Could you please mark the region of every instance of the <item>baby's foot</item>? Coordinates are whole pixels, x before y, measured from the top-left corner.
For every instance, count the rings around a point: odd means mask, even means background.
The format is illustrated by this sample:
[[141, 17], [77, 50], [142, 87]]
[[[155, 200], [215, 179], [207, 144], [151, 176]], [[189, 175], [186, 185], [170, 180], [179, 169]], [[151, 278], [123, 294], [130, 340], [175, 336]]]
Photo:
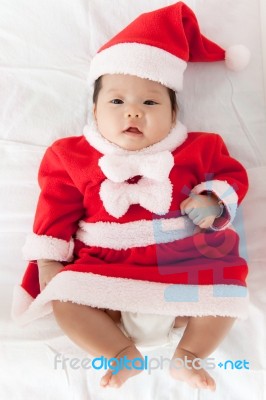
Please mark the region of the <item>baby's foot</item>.
[[[128, 369], [124, 367], [115, 374], [114, 375], [112, 369], [109, 369], [106, 373], [101, 379], [100, 384], [103, 387], [108, 387], [119, 388], [126, 380], [138, 374], [143, 370], [134, 368], [129, 362], [128, 365], [131, 369]], [[126, 356], [127, 360], [132, 360], [136, 358], [143, 360], [141, 353], [137, 349], [133, 343], [118, 353], [115, 357], [119, 360]], [[139, 369], [142, 365], [142, 361], [134, 361], [134, 365]], [[111, 365], [115, 365], [114, 361]]]
[[[193, 354], [186, 350], [185, 349], [177, 348], [172, 359], [177, 361], [173, 362], [170, 368], [170, 373], [173, 378], [179, 380], [183, 381], [189, 384], [193, 388], [205, 389], [209, 389], [214, 392], [216, 388], [215, 380], [207, 373], [207, 371], [202, 368], [198, 369], [194, 368], [191, 362], [197, 357]], [[200, 367], [200, 363], [198, 361], [194, 361], [194, 365], [197, 367]], [[180, 360], [175, 360], [178, 358], [183, 360], [183, 364]], [[187, 359], [187, 367], [185, 363]]]

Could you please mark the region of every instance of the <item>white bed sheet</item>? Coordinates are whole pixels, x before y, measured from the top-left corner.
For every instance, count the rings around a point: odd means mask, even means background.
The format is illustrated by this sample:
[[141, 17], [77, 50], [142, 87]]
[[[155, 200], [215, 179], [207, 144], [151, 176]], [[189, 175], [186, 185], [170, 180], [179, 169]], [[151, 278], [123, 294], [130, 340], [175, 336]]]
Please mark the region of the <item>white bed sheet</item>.
[[[63, 336], [59, 328], [47, 329], [45, 321], [23, 329], [18, 328], [10, 321], [10, 309], [13, 286], [21, 279], [26, 263], [22, 260], [21, 249], [26, 234], [30, 232], [38, 193], [37, 178], [38, 166], [46, 147], [56, 139], [67, 135], [80, 135], [86, 120], [88, 94], [86, 80], [91, 57], [102, 44], [140, 13], [174, 3], [166, 0], [139, 1], [119, 0], [39, 0], [1, 0], [0, 5], [0, 249], [1, 253], [0, 272], [1, 285], [0, 336], [0, 399], [54, 399], [59, 398], [80, 400], [121, 399], [170, 400], [175, 399], [266, 400], [265, 347], [266, 328], [265, 321], [266, 248], [265, 244], [266, 156], [265, 67], [262, 54], [263, 47], [261, 22], [266, 23], [259, 0], [191, 0], [186, 2], [197, 14], [203, 33], [224, 46], [241, 42], [250, 48], [252, 55], [250, 64], [246, 70], [237, 74], [226, 70], [222, 64], [189, 66], [185, 76], [184, 93], [180, 94], [180, 117], [190, 130], [215, 131], [223, 136], [231, 153], [246, 166], [250, 180], [250, 190], [241, 208], [238, 228], [241, 233], [243, 255], [247, 256], [250, 270], [248, 278], [251, 299], [249, 320], [237, 322], [221, 346], [213, 355], [217, 360], [244, 359], [250, 361], [250, 370], [214, 371], [218, 387], [215, 395], [204, 391], [190, 389], [183, 384], [174, 382], [165, 371], [145, 372], [130, 380], [118, 391], [113, 389], [103, 390], [98, 385], [101, 373], [93, 370], [54, 369], [54, 355], [63, 351], [73, 356], [87, 357], [79, 349]], [[170, 356], [174, 345], [143, 352], [151, 356]]]

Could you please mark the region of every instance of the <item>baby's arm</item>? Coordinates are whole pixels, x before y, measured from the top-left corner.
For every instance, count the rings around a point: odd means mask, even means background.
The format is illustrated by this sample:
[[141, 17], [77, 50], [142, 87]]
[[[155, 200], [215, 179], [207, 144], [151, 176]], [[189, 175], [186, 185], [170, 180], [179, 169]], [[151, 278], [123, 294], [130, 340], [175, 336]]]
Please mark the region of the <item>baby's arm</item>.
[[[216, 134], [203, 134], [197, 138], [194, 154], [196, 159], [194, 172], [196, 186], [190, 186], [182, 188], [187, 193], [189, 190], [189, 198], [183, 201], [180, 208], [182, 213], [187, 213], [194, 223], [202, 228], [210, 228], [215, 231], [221, 231], [232, 225], [239, 205], [247, 192], [248, 186], [248, 178], [244, 167], [238, 161], [231, 157], [221, 137]], [[189, 150], [193, 153], [193, 149]], [[197, 159], [197, 151], [199, 155]]]
[[208, 195], [202, 194], [195, 194], [191, 193], [191, 195], [181, 203], [180, 208], [182, 215], [187, 214], [189, 218], [193, 221], [193, 223], [203, 229], [206, 229], [211, 227], [215, 219], [221, 215], [223, 211], [223, 207], [221, 203], [219, 198], [213, 193], [207, 194]]
[[26, 242], [23, 248], [23, 255], [26, 260], [38, 260], [38, 265], [40, 280], [40, 289], [42, 290], [55, 274], [59, 272], [63, 267], [62, 262], [69, 262], [73, 260], [74, 244], [73, 238], [78, 228], [78, 224], [84, 214], [83, 195], [75, 183], [70, 175], [71, 169], [71, 162], [63, 157], [65, 154], [71, 154], [72, 149], [66, 148], [64, 140], [60, 140], [47, 149], [41, 163], [38, 177], [41, 190], [35, 215], [33, 232], [27, 236]]
[[57, 261], [51, 260], [42, 259], [37, 261], [39, 274], [39, 279], [40, 291], [42, 292], [45, 287], [55, 275], [59, 272], [64, 268], [63, 264]]

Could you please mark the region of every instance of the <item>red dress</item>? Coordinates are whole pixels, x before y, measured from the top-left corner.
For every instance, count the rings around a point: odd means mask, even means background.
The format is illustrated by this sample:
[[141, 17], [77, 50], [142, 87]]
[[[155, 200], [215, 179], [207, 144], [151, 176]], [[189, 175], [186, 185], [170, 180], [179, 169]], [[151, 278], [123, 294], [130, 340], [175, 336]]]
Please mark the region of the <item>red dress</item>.
[[[221, 137], [216, 134], [194, 132], [187, 134], [185, 127], [181, 123], [161, 142], [137, 152], [123, 151], [97, 136], [85, 132], [83, 136], [66, 138], [56, 141], [45, 153], [39, 170], [39, 181], [41, 192], [36, 212], [33, 230], [24, 247], [24, 254], [30, 261], [14, 299], [13, 317], [24, 324], [51, 312], [51, 299], [68, 300], [101, 308], [117, 309], [125, 311], [174, 315], [225, 315], [243, 318], [246, 316], [248, 294], [245, 281], [248, 269], [246, 262], [239, 254], [239, 224], [233, 228], [232, 223], [239, 205], [247, 191], [248, 183], [246, 171], [240, 163], [231, 157]], [[185, 216], [180, 214], [180, 203], [192, 193], [203, 193], [214, 192], [225, 205], [223, 215], [216, 219], [212, 229], [200, 230]], [[36, 259], [51, 259], [61, 261], [65, 266], [40, 294]]]

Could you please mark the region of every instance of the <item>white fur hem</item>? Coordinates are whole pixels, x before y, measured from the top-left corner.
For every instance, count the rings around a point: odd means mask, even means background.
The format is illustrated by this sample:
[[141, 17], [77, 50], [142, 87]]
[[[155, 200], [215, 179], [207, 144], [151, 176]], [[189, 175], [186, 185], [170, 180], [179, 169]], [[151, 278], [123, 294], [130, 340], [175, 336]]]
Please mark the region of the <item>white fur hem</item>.
[[77, 239], [89, 246], [95, 246], [119, 250], [135, 247], [141, 247], [156, 244], [171, 242], [191, 236], [199, 230], [188, 217], [184, 216], [184, 217], [161, 219], [135, 221], [123, 224], [106, 222], [89, 223], [82, 221], [79, 224], [80, 228], [76, 234]]
[[122, 43], [120, 44], [114, 45], [97, 53], [92, 60], [89, 75], [89, 84], [93, 84], [98, 77], [107, 74], [127, 74], [137, 76], [144, 79], [149, 79], [157, 82], [176, 91], [181, 91], [183, 87], [183, 75], [187, 65], [185, 61], [158, 47], [148, 45], [139, 43]]
[[74, 243], [73, 238], [68, 242], [64, 240], [44, 235], [39, 235], [32, 233], [27, 236], [26, 241], [24, 245], [22, 250], [24, 259], [28, 260], [49, 259], [57, 261], [71, 261], [73, 257]]
[[203, 182], [192, 189], [192, 193], [199, 194], [205, 191], [210, 191], [214, 193], [223, 203], [226, 209], [228, 217], [226, 221], [223, 225], [219, 224], [219, 218], [216, 219], [212, 227], [213, 230], [222, 230], [226, 228], [231, 224], [235, 217], [238, 204], [238, 196], [232, 186], [225, 181], [215, 180], [211, 180], [209, 181]]
[[[68, 271], [57, 274], [35, 300], [29, 305], [29, 297], [25, 296], [22, 288], [15, 299], [16, 303], [20, 304], [20, 295], [24, 305], [19, 311], [15, 304], [13, 310], [13, 316], [16, 322], [22, 325], [28, 324], [32, 321], [52, 312], [51, 300], [69, 301], [94, 307], [141, 313], [180, 316], [227, 316], [246, 319], [248, 315], [248, 292], [246, 287], [231, 285], [176, 285], [128, 279], [102, 276], [96, 274]], [[27, 303], [29, 306], [25, 311]]]

